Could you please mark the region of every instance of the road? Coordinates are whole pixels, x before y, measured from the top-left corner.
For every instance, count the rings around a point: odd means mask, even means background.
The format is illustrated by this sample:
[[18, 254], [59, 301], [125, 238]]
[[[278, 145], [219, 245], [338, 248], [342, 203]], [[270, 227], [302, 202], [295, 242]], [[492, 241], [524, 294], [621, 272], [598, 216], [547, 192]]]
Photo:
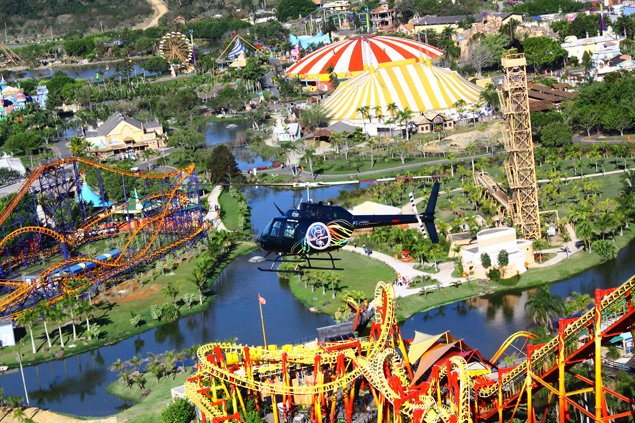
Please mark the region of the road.
[[[298, 176], [308, 179], [325, 179], [348, 178], [360, 178], [388, 172], [418, 168], [425, 166], [450, 163], [450, 160], [446, 159], [440, 159], [422, 163], [406, 164], [390, 168], [373, 170], [364, 172], [343, 174], [320, 175], [313, 175], [309, 172], [303, 170]], [[283, 169], [279, 168], [262, 171], [271, 174], [292, 174], [291, 167], [288, 166]], [[475, 155], [475, 159], [491, 157], [495, 154], [492, 153], [486, 153], [488, 154]], [[463, 157], [452, 160], [453, 162], [470, 161], [472, 157]]]
[[135, 29], [146, 29], [154, 26], [158, 26], [160, 18], [168, 12], [168, 7], [164, 0], [146, 0], [152, 7], [154, 11], [154, 15], [135, 26]]

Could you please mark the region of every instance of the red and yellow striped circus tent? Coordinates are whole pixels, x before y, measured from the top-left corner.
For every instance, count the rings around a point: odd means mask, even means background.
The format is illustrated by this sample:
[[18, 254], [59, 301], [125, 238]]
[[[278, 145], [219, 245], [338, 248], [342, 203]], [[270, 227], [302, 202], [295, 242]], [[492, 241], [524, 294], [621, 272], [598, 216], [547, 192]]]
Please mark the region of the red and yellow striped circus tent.
[[372, 67], [355, 77], [341, 84], [331, 96], [322, 103], [332, 120], [363, 120], [362, 114], [358, 111], [361, 107], [368, 106], [373, 116], [378, 114], [376, 107], [381, 106], [381, 116], [391, 116], [387, 105], [395, 103], [399, 110], [409, 109], [415, 114], [427, 111], [451, 109], [461, 99], [467, 104], [478, 102], [482, 89], [449, 69], [432, 66], [430, 59], [410, 60], [381, 64], [376, 68]]
[[290, 67], [286, 72], [291, 77], [297, 76], [304, 80], [321, 81], [329, 81], [329, 74], [326, 69], [331, 65], [339, 78], [350, 78], [362, 72], [365, 66], [377, 66], [384, 63], [418, 58], [422, 56], [426, 58], [434, 59], [443, 55], [442, 50], [417, 41], [399, 37], [370, 35], [362, 35], [327, 45], [309, 54]]

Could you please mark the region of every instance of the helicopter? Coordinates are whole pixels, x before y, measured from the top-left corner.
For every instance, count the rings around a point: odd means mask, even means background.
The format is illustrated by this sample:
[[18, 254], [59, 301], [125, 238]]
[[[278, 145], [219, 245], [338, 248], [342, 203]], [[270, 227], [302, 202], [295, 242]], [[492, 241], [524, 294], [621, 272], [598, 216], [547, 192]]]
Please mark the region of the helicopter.
[[[343, 207], [321, 202], [301, 202], [297, 208], [293, 208], [284, 212], [274, 204], [281, 216], [270, 221], [256, 241], [261, 250], [267, 253], [263, 260], [272, 253], [276, 254], [276, 258], [269, 260], [273, 263], [270, 268], [258, 267], [259, 271], [302, 274], [306, 270], [344, 270], [336, 267], [335, 262], [340, 258], [333, 258], [330, 252], [346, 246], [355, 230], [368, 228], [417, 223], [424, 236], [428, 236], [433, 243], [439, 242], [434, 222], [434, 215], [440, 184], [435, 181], [424, 213], [418, 214], [412, 193], [410, 193], [410, 200], [414, 213], [409, 215], [354, 215]], [[274, 269], [275, 265], [284, 262], [297, 264], [294, 270]], [[331, 267], [314, 266], [310, 261], [330, 261]], [[403, 178], [388, 178], [385, 180], [423, 178], [421, 177], [405, 177]], [[327, 254], [328, 257], [313, 257], [318, 254]]]

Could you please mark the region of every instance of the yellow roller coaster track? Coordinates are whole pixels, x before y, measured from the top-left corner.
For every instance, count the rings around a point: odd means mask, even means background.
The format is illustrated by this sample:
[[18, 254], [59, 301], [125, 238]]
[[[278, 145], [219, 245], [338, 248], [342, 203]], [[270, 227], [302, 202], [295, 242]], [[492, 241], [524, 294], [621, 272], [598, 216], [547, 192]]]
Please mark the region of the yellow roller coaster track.
[[[395, 300], [391, 285], [379, 283], [375, 293], [375, 318], [370, 337], [325, 344], [284, 345], [280, 351], [275, 345], [269, 349], [224, 343], [203, 345], [198, 351], [198, 372], [185, 383], [185, 393], [215, 423], [230, 419], [240, 419], [237, 403], [245, 410], [241, 392], [256, 396], [258, 400], [270, 397], [274, 408], [281, 397], [285, 416], [292, 404], [312, 406], [312, 422], [321, 423], [323, 414], [333, 420], [337, 396], [347, 404], [360, 380], [368, 384], [378, 411], [377, 423], [400, 423], [404, 421], [416, 423], [451, 422], [469, 423], [475, 415], [487, 419], [507, 408], [517, 406], [528, 391], [529, 378], [541, 381], [534, 389], [545, 386], [542, 376], [550, 376], [554, 384], [554, 367], [569, 365], [579, 362], [594, 341], [598, 352], [598, 344], [615, 336], [615, 330], [633, 330], [635, 322], [635, 308], [632, 304], [635, 276], [614, 290], [596, 292], [596, 308], [576, 320], [561, 321], [562, 339], [556, 337], [542, 346], [532, 346], [529, 358], [514, 368], [499, 372], [499, 379], [483, 376], [471, 377], [465, 357], [452, 354], [431, 367], [431, 373], [421, 385], [412, 385], [408, 376], [407, 352], [402, 345], [394, 313]], [[509, 337], [495, 355], [497, 359], [517, 339], [534, 339], [534, 334], [519, 332]], [[227, 410], [224, 403], [230, 398], [235, 409]], [[583, 391], [587, 392], [605, 389], [595, 387]], [[565, 364], [566, 357], [571, 357], [571, 363]], [[490, 365], [485, 359], [481, 364]]]

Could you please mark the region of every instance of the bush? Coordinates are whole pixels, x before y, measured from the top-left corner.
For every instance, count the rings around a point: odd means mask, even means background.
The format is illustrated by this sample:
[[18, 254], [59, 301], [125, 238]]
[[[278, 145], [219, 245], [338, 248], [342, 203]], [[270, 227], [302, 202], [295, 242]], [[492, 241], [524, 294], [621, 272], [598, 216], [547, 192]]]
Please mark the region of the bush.
[[492, 268], [487, 274], [488, 278], [493, 281], [499, 281], [501, 277], [501, 273], [499, 269], [495, 268]]
[[177, 398], [169, 404], [167, 406], [161, 413], [161, 418], [163, 423], [188, 423], [195, 419], [196, 415], [194, 406], [187, 400], [183, 398]]
[[89, 335], [91, 338], [98, 339], [100, 338], [100, 336], [103, 332], [102, 328], [97, 324], [94, 323], [90, 325], [90, 328]]
[[133, 312], [131, 312], [130, 324], [134, 327], [138, 327], [141, 321], [141, 317]]
[[163, 310], [162, 306], [158, 305], [151, 305], [150, 310], [151, 316], [153, 319], [158, 321], [162, 319], [163, 314]]
[[612, 241], [608, 240], [597, 240], [592, 242], [591, 246], [593, 251], [599, 255], [603, 260], [610, 260], [616, 258], [617, 254], [617, 249], [615, 245]]
[[179, 310], [177, 308], [175, 304], [171, 303], [166, 303], [161, 307], [162, 311], [161, 316], [161, 320], [163, 320], [167, 322], [170, 322], [178, 320], [180, 316]]

